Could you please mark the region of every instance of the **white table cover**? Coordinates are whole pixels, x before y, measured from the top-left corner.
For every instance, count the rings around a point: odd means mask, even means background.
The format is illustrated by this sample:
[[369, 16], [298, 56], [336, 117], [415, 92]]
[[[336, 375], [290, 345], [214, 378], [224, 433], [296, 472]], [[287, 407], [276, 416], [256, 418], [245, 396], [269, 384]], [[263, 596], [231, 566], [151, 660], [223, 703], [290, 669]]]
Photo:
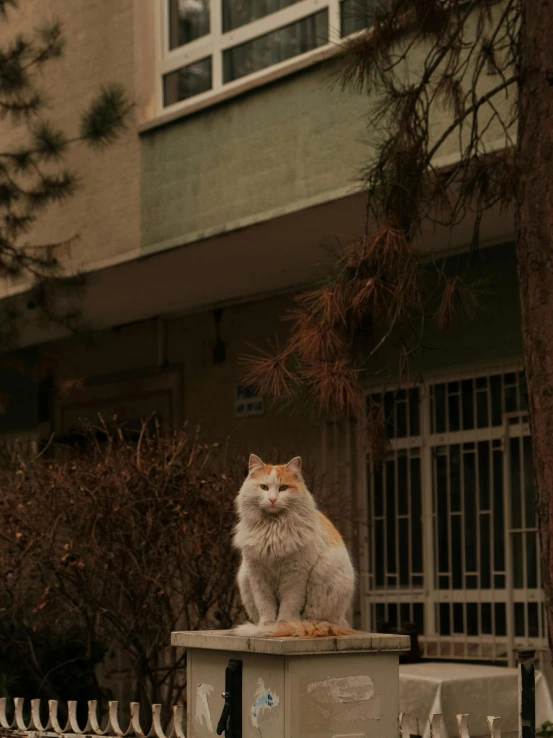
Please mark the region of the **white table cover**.
[[[442, 738], [452, 738], [458, 734], [456, 713], [469, 713], [469, 732], [472, 737], [490, 735], [485, 716], [500, 716], [502, 737], [518, 733], [518, 669], [512, 668], [456, 663], [433, 662], [404, 665], [400, 665], [399, 692], [399, 711], [410, 714], [410, 729], [412, 734], [430, 738], [429, 717], [438, 713], [442, 713]], [[545, 678], [537, 670], [536, 675], [536, 730], [547, 720], [553, 721], [553, 701]]]

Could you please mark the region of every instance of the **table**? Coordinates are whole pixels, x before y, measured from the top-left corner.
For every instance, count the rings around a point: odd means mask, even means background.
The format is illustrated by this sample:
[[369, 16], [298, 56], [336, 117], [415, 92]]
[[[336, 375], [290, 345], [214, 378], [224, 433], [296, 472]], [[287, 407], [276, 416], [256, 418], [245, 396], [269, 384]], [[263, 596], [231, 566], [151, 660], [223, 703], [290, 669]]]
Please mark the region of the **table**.
[[[470, 713], [469, 728], [471, 738], [490, 735], [485, 716], [492, 715], [502, 717], [500, 725], [503, 738], [518, 735], [518, 670], [513, 668], [457, 663], [428, 662], [423, 663], [400, 665], [399, 702], [400, 712], [410, 713], [410, 729], [412, 734], [430, 738], [429, 717], [440, 712], [443, 716], [442, 729], [442, 738], [458, 736], [456, 713]], [[541, 672], [536, 671], [536, 730], [547, 720], [553, 721], [553, 700], [546, 681]]]

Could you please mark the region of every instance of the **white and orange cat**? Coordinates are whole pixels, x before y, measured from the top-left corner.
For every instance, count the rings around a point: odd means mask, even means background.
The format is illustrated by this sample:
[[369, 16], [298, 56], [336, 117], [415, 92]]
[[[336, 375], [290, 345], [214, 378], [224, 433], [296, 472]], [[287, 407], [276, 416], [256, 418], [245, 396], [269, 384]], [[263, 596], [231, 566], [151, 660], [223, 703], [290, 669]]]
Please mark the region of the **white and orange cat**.
[[241, 598], [250, 621], [237, 627], [235, 633], [248, 636], [309, 637], [350, 634], [354, 632], [348, 625], [347, 616], [355, 586], [355, 573], [349, 554], [339, 533], [330, 521], [320, 512], [302, 477], [300, 456], [285, 465], [266, 465], [258, 456], [251, 454], [249, 461], [249, 473], [236, 498], [238, 521], [234, 533], [234, 545], [241, 551], [242, 559], [237, 578]]

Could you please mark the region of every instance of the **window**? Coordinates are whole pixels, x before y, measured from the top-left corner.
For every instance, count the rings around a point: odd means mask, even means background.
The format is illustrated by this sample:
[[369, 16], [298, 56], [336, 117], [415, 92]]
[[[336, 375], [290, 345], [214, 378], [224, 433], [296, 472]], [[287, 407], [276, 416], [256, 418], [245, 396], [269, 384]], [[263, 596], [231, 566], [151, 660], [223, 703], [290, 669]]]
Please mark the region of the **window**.
[[158, 78], [159, 82], [158, 113], [171, 109], [177, 111], [196, 108], [320, 59], [321, 55], [332, 51], [341, 37], [370, 25], [377, 0], [156, 0], [159, 14]]
[[393, 450], [380, 467], [368, 468], [367, 506], [369, 529], [369, 549], [365, 591], [371, 628], [384, 621], [396, 627], [407, 621], [416, 624], [426, 657], [480, 659], [512, 663], [516, 647], [546, 648], [546, 628], [539, 571], [539, 546], [534, 498], [531, 443], [528, 425], [524, 374], [520, 370], [460, 377], [406, 390], [375, 393], [368, 400], [381, 406]]

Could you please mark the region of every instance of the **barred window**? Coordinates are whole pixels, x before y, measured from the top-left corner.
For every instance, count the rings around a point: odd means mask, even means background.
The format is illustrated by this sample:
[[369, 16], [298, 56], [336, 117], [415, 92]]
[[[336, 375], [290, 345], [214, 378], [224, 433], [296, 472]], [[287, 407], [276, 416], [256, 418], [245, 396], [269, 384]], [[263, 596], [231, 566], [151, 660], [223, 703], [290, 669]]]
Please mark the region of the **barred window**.
[[392, 451], [380, 466], [369, 465], [367, 500], [369, 535], [369, 550], [365, 591], [372, 628], [384, 621], [396, 627], [407, 621], [416, 624], [426, 656], [434, 658], [463, 658], [512, 662], [514, 647], [545, 648], [547, 641], [539, 567], [539, 546], [534, 497], [531, 439], [528, 426], [526, 388], [523, 371], [470, 375], [413, 388], [371, 394], [368, 401], [373, 408], [375, 402], [382, 408]]

